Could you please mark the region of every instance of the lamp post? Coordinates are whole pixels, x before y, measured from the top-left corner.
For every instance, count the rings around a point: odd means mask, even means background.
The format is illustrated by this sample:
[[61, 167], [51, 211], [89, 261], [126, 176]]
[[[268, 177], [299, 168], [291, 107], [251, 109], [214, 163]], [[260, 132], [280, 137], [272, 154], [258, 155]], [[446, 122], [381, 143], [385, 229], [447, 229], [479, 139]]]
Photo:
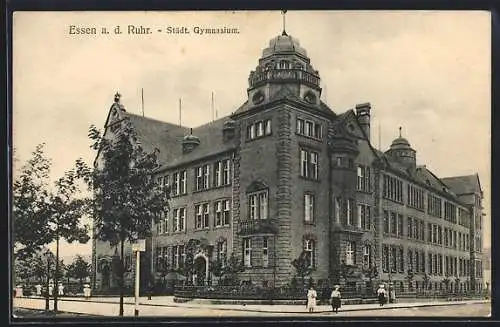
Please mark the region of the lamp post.
[[44, 254], [46, 260], [47, 266], [47, 272], [46, 285], [45, 304], [45, 311], [47, 311], [47, 313], [50, 309], [50, 295], [49, 291], [50, 277], [50, 252], [51, 251], [47, 250], [46, 251]]
[[135, 278], [135, 303], [134, 316], [138, 317], [139, 313], [139, 303], [140, 281], [140, 253], [145, 251], [145, 239], [141, 239], [136, 242], [137, 243], [132, 244], [132, 251], [136, 253], [136, 257]]

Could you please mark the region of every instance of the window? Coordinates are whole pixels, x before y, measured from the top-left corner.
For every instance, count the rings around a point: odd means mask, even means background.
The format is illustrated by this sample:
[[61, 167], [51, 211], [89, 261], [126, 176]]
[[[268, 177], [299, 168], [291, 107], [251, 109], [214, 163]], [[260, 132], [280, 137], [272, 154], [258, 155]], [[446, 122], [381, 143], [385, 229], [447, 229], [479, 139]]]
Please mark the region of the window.
[[436, 217], [441, 218], [442, 211], [441, 206], [442, 206], [442, 202], [440, 198], [429, 193], [428, 198], [428, 206], [427, 213], [431, 215]]
[[384, 198], [394, 201], [402, 203], [403, 201], [403, 194], [402, 190], [403, 186], [403, 182], [395, 177], [384, 175], [383, 194]]
[[230, 215], [231, 217], [230, 208], [230, 200], [224, 200], [223, 203], [223, 216], [222, 223], [225, 227], [226, 226], [230, 224]]
[[248, 195], [248, 201], [249, 219], [255, 220], [256, 219], [268, 219], [268, 191], [267, 190], [254, 193]]
[[250, 238], [247, 238], [243, 239], [243, 248], [244, 262], [244, 266], [247, 267], [251, 267], [251, 250], [252, 252], [251, 245], [251, 240]]
[[391, 272], [397, 272], [397, 259], [398, 252], [396, 246], [391, 246]]
[[179, 190], [179, 194], [186, 194], [187, 192], [187, 171], [185, 170], [181, 172], [180, 173]]
[[298, 118], [297, 121], [297, 134], [317, 139], [322, 139], [323, 135], [322, 134], [322, 125], [318, 123], [313, 122]]
[[269, 251], [268, 253], [269, 246], [268, 238], [266, 237], [263, 238], [262, 257], [262, 266], [264, 267], [268, 267], [269, 265]]
[[383, 220], [384, 228], [384, 232], [385, 234], [389, 234], [389, 213], [388, 211], [384, 211], [384, 222]]
[[216, 252], [217, 257], [217, 261], [220, 262], [221, 266], [221, 267], [225, 267], [225, 266], [227, 262], [227, 242], [226, 240], [222, 240], [217, 242], [217, 254]]
[[266, 120], [265, 123], [265, 133], [266, 135], [270, 135], [272, 132], [271, 124], [271, 120]]
[[335, 204], [335, 219], [338, 224], [341, 220], [341, 202], [340, 198], [335, 198], [334, 202]]
[[227, 159], [223, 161], [223, 168], [222, 181], [222, 185], [229, 185], [231, 181], [230, 174], [230, 161], [231, 160]]
[[260, 121], [256, 123], [256, 131], [257, 137], [260, 137], [264, 135], [264, 125], [262, 121]]
[[203, 186], [203, 171], [202, 167], [198, 167], [194, 170], [196, 170], [196, 183], [195, 187], [196, 191], [202, 190]]
[[360, 223], [360, 227], [365, 230], [371, 230], [371, 207], [367, 205], [363, 204], [359, 204], [358, 207], [358, 216]]
[[453, 223], [457, 223], [456, 208], [456, 206], [451, 203], [446, 201], [445, 203], [444, 210], [444, 216], [445, 220], [449, 221]]
[[404, 250], [402, 246], [399, 246], [398, 253], [398, 268], [399, 272], [404, 272]]
[[371, 267], [372, 262], [370, 261], [372, 260], [371, 255], [371, 246], [369, 245], [364, 245], [363, 250], [363, 264], [365, 268], [367, 268]]
[[431, 275], [433, 271], [432, 253], [428, 253], [428, 261], [427, 259], [428, 265], [428, 270]]
[[354, 201], [352, 199], [348, 199], [346, 202], [347, 221], [347, 225], [351, 225], [350, 226], [354, 225], [354, 218], [353, 205]]
[[222, 170], [223, 162], [221, 161], [217, 161], [214, 165], [214, 186], [217, 187], [223, 185], [222, 182]]
[[247, 126], [247, 139], [251, 140], [255, 138], [255, 125], [253, 124]]
[[317, 152], [301, 149], [300, 152], [300, 173], [302, 177], [314, 179], [318, 179], [318, 167], [319, 155]]
[[177, 172], [172, 175], [172, 187], [171, 192], [173, 196], [179, 195], [180, 193], [180, 179], [179, 172], [178, 174]]
[[391, 212], [390, 226], [391, 233], [392, 235], [396, 235], [397, 233], [397, 214], [393, 212]]
[[420, 188], [410, 185], [407, 186], [408, 196], [408, 206], [419, 210], [423, 210], [424, 208], [424, 191]]
[[168, 233], [168, 216], [164, 211], [160, 211], [159, 219], [159, 223], [157, 225], [157, 233], [159, 234], [163, 234]]
[[410, 238], [412, 237], [413, 219], [412, 217], [411, 217], [407, 217], [407, 237]]
[[304, 218], [305, 222], [314, 222], [314, 195], [310, 194], [305, 194], [304, 197]]
[[346, 249], [345, 256], [346, 254], [345, 261], [346, 265], [355, 265], [355, 242], [350, 242], [349, 240], [346, 245]]
[[198, 229], [208, 228], [209, 226], [209, 204], [207, 203], [202, 203], [204, 204], [199, 204], [195, 205], [196, 219], [195, 224], [195, 228]]
[[173, 228], [174, 232], [184, 231], [185, 229], [185, 214], [186, 208], [178, 208], [173, 210]]
[[222, 201], [217, 201], [214, 206], [215, 210], [215, 226], [217, 227], [222, 226]]
[[413, 265], [414, 265], [413, 252], [411, 249], [408, 249], [408, 259], [407, 257], [408, 263], [408, 271], [410, 271], [414, 272]]
[[365, 166], [358, 166], [357, 171], [357, 190], [359, 191], [370, 192], [370, 168]]
[[208, 165], [204, 165], [203, 170], [203, 189], [208, 189], [210, 186], [210, 166]]
[[397, 216], [397, 236], [399, 237], [403, 237], [404, 233], [403, 232], [403, 216], [399, 214]]
[[307, 239], [304, 243], [304, 249], [308, 263], [310, 268], [314, 268], [315, 266], [315, 241], [311, 239]]
[[225, 226], [229, 225], [230, 215], [230, 200], [219, 200], [221, 201], [216, 201], [214, 205], [215, 213], [215, 226], [218, 227]]

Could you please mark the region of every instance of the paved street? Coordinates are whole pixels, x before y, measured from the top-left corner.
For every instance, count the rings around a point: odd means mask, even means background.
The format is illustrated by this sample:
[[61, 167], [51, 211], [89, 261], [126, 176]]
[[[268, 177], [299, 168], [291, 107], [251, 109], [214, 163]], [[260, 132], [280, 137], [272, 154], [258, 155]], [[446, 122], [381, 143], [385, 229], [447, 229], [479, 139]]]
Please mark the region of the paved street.
[[[140, 298], [140, 316], [192, 317], [223, 317], [256, 316], [281, 317], [308, 316], [303, 305], [220, 305], [185, 303], [174, 303], [172, 297], [159, 297], [151, 300]], [[337, 315], [331, 312], [329, 306], [318, 306], [317, 311], [311, 315], [354, 316], [391, 316], [395, 317], [400, 316], [406, 317], [410, 316], [431, 317], [435, 316], [448, 317], [487, 317], [490, 313], [490, 302], [482, 301], [469, 301], [465, 302], [439, 302], [399, 303], [385, 306], [381, 308], [376, 304], [354, 305], [344, 305]], [[111, 316], [117, 316], [119, 307], [117, 298], [94, 298], [90, 300], [75, 299], [59, 300], [59, 311], [74, 312], [96, 315]], [[14, 298], [14, 307], [34, 309], [42, 309], [46, 306], [44, 299], [24, 298]], [[126, 316], [134, 316], [133, 298], [125, 298], [124, 312]], [[51, 300], [51, 309], [53, 305]]]

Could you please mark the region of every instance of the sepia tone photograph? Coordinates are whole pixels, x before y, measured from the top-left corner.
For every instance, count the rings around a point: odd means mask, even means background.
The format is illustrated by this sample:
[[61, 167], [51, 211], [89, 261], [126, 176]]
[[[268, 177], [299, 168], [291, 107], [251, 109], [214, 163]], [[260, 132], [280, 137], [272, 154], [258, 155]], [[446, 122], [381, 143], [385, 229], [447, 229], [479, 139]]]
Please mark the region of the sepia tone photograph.
[[10, 224], [12, 317], [17, 320], [69, 317], [82, 320], [94, 317], [258, 317], [263, 318], [436, 317], [490, 317], [491, 307], [491, 153], [491, 17], [488, 11], [246, 11], [14, 12], [12, 20], [12, 168]]

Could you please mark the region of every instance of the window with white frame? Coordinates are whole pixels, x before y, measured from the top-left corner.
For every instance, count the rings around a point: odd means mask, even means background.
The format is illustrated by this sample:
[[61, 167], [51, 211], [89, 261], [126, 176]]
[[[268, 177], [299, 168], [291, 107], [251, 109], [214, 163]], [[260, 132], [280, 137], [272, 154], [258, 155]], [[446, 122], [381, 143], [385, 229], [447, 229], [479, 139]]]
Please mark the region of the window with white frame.
[[223, 159], [223, 164], [222, 181], [222, 185], [228, 185], [231, 183], [230, 172], [230, 160], [228, 159], [224, 160]]
[[310, 154], [310, 178], [314, 179], [318, 179], [318, 162], [319, 154], [316, 152], [311, 151]]
[[250, 140], [251, 140], [255, 138], [255, 125], [253, 124], [251, 124], [247, 126], [247, 139]]
[[256, 131], [257, 137], [260, 137], [264, 135], [264, 123], [261, 121], [260, 121], [256, 123]]
[[358, 226], [365, 230], [371, 230], [371, 208], [369, 205], [363, 204], [358, 204], [358, 220], [360, 225]]
[[249, 219], [253, 220], [260, 219], [268, 219], [268, 191], [266, 190], [255, 192], [255, 193], [248, 194], [248, 207]]
[[306, 239], [304, 242], [304, 249], [306, 256], [307, 261], [310, 268], [314, 268], [315, 266], [315, 241], [312, 239]]
[[269, 241], [268, 237], [264, 237], [263, 239], [262, 254], [262, 266], [264, 267], [268, 267], [269, 265]]
[[203, 168], [203, 189], [208, 189], [210, 186], [210, 165], [204, 165]]
[[268, 135], [272, 133], [271, 120], [265, 120], [265, 134]]
[[202, 190], [203, 186], [203, 171], [202, 167], [197, 167], [195, 170], [196, 176], [195, 187], [196, 191]]
[[223, 204], [223, 211], [222, 222], [223, 226], [227, 226], [230, 224], [231, 210], [230, 201], [231, 200], [227, 199], [222, 202]]
[[185, 229], [185, 220], [186, 208], [184, 207], [182, 208], [177, 208], [173, 210], [173, 228], [174, 232], [184, 231]]
[[359, 165], [357, 168], [357, 189], [358, 191], [369, 192], [370, 190], [370, 167]]
[[355, 263], [355, 242], [349, 241], [348, 243], [347, 241], [345, 252], [345, 261], [346, 265], [354, 265]]
[[305, 124], [305, 135], [311, 137], [313, 136], [314, 128], [314, 123], [310, 121], [306, 121]]
[[227, 262], [227, 241], [225, 240], [221, 240], [217, 242], [217, 259], [220, 263], [222, 268], [223, 267], [224, 268]]
[[222, 170], [223, 162], [221, 161], [217, 161], [214, 165], [214, 186], [217, 187], [221, 186], [222, 184]]
[[173, 173], [172, 178], [172, 184], [171, 193], [174, 197], [175, 196], [180, 194], [179, 179], [179, 173], [175, 172], [177, 173]]
[[297, 131], [296, 129], [297, 134], [305, 135], [305, 121], [301, 119], [297, 119]]
[[209, 204], [207, 203], [202, 203], [204, 204], [199, 204], [195, 205], [196, 218], [195, 225], [196, 223], [195, 228], [198, 229], [208, 228], [209, 226]]
[[371, 247], [369, 244], [365, 244], [363, 248], [363, 263], [364, 267], [368, 268], [371, 267], [371, 259], [372, 261], [371, 254]]
[[304, 218], [305, 222], [310, 222], [310, 223], [314, 222], [314, 195], [312, 194], [306, 193], [304, 196]]
[[401, 203], [403, 202], [403, 182], [399, 179], [395, 177], [387, 175], [384, 175], [383, 194], [384, 198], [395, 201]]
[[319, 161], [319, 153], [314, 151], [302, 149], [300, 151], [300, 176], [313, 179], [318, 179], [319, 177], [318, 172], [319, 174], [319, 169], [318, 165]]
[[244, 266], [247, 267], [251, 267], [251, 257], [252, 247], [251, 249], [252, 244], [250, 243], [252, 243], [250, 238], [244, 238], [243, 241], [243, 248], [244, 262]]
[[157, 231], [158, 234], [163, 234], [168, 233], [168, 216], [164, 211], [160, 211], [159, 217], [159, 221], [157, 225], [158, 228]]
[[187, 172], [188, 171], [184, 170], [180, 172], [179, 189], [179, 194], [186, 194], [187, 192]]
[[265, 192], [261, 192], [257, 195], [259, 195], [259, 200], [258, 198], [259, 204], [259, 219], [267, 219], [268, 217], [268, 193], [266, 190]]
[[341, 211], [342, 213], [341, 206], [341, 200], [340, 198], [336, 198], [334, 199], [335, 219], [337, 223], [341, 221]]

